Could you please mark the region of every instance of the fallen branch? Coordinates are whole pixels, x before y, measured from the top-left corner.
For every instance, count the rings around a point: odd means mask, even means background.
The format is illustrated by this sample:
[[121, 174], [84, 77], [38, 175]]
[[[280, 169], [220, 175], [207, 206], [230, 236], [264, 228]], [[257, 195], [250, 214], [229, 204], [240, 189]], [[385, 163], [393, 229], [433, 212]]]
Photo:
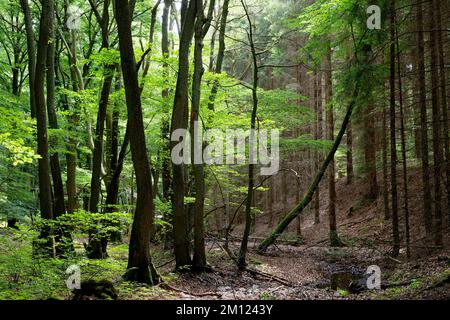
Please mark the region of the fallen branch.
[[261, 271], [255, 269], [245, 268], [244, 270], [254, 276], [261, 276], [277, 282], [285, 286], [291, 287], [294, 285], [287, 280], [274, 275], [268, 274]]
[[315, 193], [329, 165], [333, 159], [345, 133], [355, 106], [359, 90], [357, 86], [353, 95], [352, 100], [349, 105], [339, 133], [332, 147], [325, 160], [322, 164], [319, 171], [316, 175], [307, 192], [304, 198], [296, 207], [291, 210], [275, 229], [270, 236], [269, 236], [259, 245], [258, 250], [261, 254], [268, 249], [267, 248], [273, 244], [284, 231], [292, 221], [298, 217], [309, 204], [312, 200]]
[[158, 285], [158, 286], [163, 289], [173, 291], [178, 292], [189, 295], [198, 297], [215, 296], [221, 298], [222, 296], [222, 294], [214, 292], [198, 293], [194, 293], [183, 290], [172, 286], [166, 283], [163, 282]]

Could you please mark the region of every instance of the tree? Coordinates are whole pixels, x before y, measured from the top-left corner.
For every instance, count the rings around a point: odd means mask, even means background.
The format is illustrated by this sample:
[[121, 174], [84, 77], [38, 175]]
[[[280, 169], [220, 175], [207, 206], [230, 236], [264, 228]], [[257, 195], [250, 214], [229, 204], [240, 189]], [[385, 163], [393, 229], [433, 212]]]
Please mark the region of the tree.
[[159, 276], [151, 261], [150, 248], [150, 232], [152, 228], [153, 220], [153, 195], [151, 171], [147, 154], [139, 86], [131, 32], [131, 22], [130, 7], [127, 0], [116, 0], [116, 11], [121, 13], [116, 18], [118, 29], [120, 52], [127, 106], [129, 126], [134, 129], [130, 131], [130, 144], [134, 169], [136, 174], [137, 194], [137, 198], [133, 224], [130, 240], [129, 254], [127, 272], [125, 276], [127, 280], [155, 285], [160, 281]]
[[26, 35], [27, 39], [28, 63], [29, 82], [30, 98], [30, 103], [31, 117], [34, 118], [36, 113], [35, 98], [34, 91], [35, 93], [35, 77], [36, 63], [34, 33], [32, 23], [31, 11], [29, 5], [28, 0], [20, 0], [21, 7], [24, 15]]
[[[55, 103], [55, 43], [56, 45], [55, 37], [54, 12], [51, 12], [50, 39], [47, 52], [47, 69], [46, 73], [47, 87], [47, 108], [49, 127], [55, 130], [59, 129], [56, 112]], [[55, 217], [65, 214], [64, 186], [63, 185], [61, 173], [61, 169], [58, 152], [55, 152], [50, 155], [50, 164], [53, 183], [53, 210]], [[58, 146], [58, 140], [55, 138], [51, 138], [50, 143], [54, 146]]]
[[202, 142], [197, 139], [199, 137], [198, 126], [200, 110], [201, 86], [202, 77], [204, 72], [203, 63], [203, 41], [210, 27], [215, 4], [215, 0], [210, 0], [208, 14], [205, 18], [203, 0], [196, 0], [196, 16], [195, 29], [194, 72], [192, 86], [192, 100], [190, 129], [191, 135], [191, 154], [194, 174], [196, 198], [194, 206], [195, 210], [194, 223], [194, 244], [193, 267], [198, 270], [204, 270], [207, 266], [205, 247], [204, 220], [205, 184], [205, 176], [203, 164], [199, 164], [195, 161], [198, 156], [203, 154], [202, 146]]
[[[194, 27], [196, 15], [196, 0], [183, 0], [182, 3], [181, 13], [182, 19], [181, 23], [182, 27], [180, 41], [179, 54], [178, 61], [179, 59], [178, 75], [175, 94], [171, 125], [171, 135], [177, 130], [187, 130], [188, 124], [188, 92], [189, 70], [189, 54], [191, 42], [194, 34]], [[191, 260], [189, 246], [187, 220], [187, 214], [184, 207], [186, 177], [185, 166], [183, 163], [179, 164], [172, 163], [172, 168], [173, 178], [172, 185], [173, 195], [172, 199], [173, 221], [174, 247], [177, 268], [181, 268], [185, 266], [191, 265]], [[176, 142], [172, 140], [171, 145], [171, 150], [176, 146]]]
[[[229, 6], [230, 0], [224, 0], [222, 7], [221, 17], [219, 31], [219, 46], [216, 61], [216, 65], [213, 73], [219, 74], [222, 72], [224, 57], [226, 46], [225, 41], [227, 21], [229, 12]], [[216, 81], [213, 85], [210, 96], [209, 101], [208, 108], [213, 111], [214, 105], [218, 91], [218, 87], [219, 83]]]
[[253, 72], [253, 81], [251, 89], [252, 93], [252, 104], [253, 102], [250, 127], [251, 131], [250, 138], [248, 176], [247, 194], [245, 212], [245, 225], [243, 237], [240, 248], [237, 263], [240, 268], [246, 268], [246, 258], [248, 242], [252, 220], [252, 204], [254, 192], [255, 179], [254, 175], [255, 167], [253, 160], [255, 156], [256, 144], [256, 137], [255, 133], [259, 99], [258, 98], [259, 76], [258, 56], [257, 54], [254, 36], [254, 26], [249, 11], [248, 7], [244, 0], [240, 1], [245, 12], [249, 30], [247, 34], [251, 52]]
[[396, 61], [396, 56], [395, 43], [396, 45], [395, 28], [396, 19], [395, 10], [395, 0], [390, 0], [390, 42], [391, 40], [390, 49], [390, 135], [391, 157], [391, 178], [392, 208], [393, 242], [393, 256], [398, 256], [400, 248], [399, 226], [398, 217], [398, 204], [397, 181], [397, 152], [396, 129], [396, 87], [395, 83]]
[[[38, 162], [39, 188], [39, 198], [41, 217], [48, 220], [53, 219], [52, 191], [50, 174], [51, 175], [49, 155], [46, 107], [45, 94], [45, 84], [46, 66], [48, 45], [52, 23], [53, 1], [49, 0], [42, 4], [39, 33], [39, 38], [36, 61], [35, 90], [32, 94], [35, 95], [38, 151], [37, 152], [40, 157]], [[50, 231], [45, 226], [41, 231], [40, 237], [44, 239], [49, 239]], [[47, 243], [45, 250], [50, 253], [52, 249]]]
[[422, 177], [423, 209], [423, 220], [427, 236], [431, 236], [432, 228], [431, 190], [430, 183], [429, 154], [428, 141], [428, 127], [427, 104], [426, 78], [425, 73], [425, 56], [424, 33], [423, 10], [422, 3], [418, 2], [416, 6], [417, 36], [417, 57], [415, 57], [417, 62], [418, 82], [417, 82], [419, 93], [419, 106], [418, 104], [420, 115], [421, 155], [422, 167], [421, 165]]
[[442, 212], [441, 201], [442, 197], [441, 184], [442, 154], [440, 142], [441, 132], [441, 118], [439, 104], [439, 66], [438, 54], [439, 52], [438, 42], [439, 32], [436, 25], [436, 19], [435, 15], [439, 15], [441, 12], [435, 12], [436, 6], [436, 1], [432, 0], [429, 4], [429, 19], [430, 41], [429, 45], [430, 55], [430, 63], [431, 75], [430, 79], [431, 89], [432, 125], [433, 139], [433, 148], [434, 170], [433, 178], [434, 186], [434, 219], [435, 223], [434, 228], [435, 244], [439, 246], [442, 245]]
[[[336, 199], [335, 176], [335, 167], [334, 156], [332, 157], [328, 170], [328, 181], [329, 203], [328, 211], [329, 219], [329, 234], [331, 246], [340, 246], [340, 242], [337, 230], [336, 215]], [[332, 69], [332, 50], [330, 45], [328, 45], [326, 56], [326, 64], [325, 79], [326, 95], [327, 110], [326, 114], [327, 124], [327, 128], [326, 135], [328, 140], [334, 140], [334, 111], [332, 102], [333, 96]]]

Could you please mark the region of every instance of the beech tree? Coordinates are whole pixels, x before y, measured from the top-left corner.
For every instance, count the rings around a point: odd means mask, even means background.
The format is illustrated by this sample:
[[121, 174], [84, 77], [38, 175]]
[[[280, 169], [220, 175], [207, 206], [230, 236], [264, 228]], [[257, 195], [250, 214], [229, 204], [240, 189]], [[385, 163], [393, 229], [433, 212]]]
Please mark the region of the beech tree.
[[121, 15], [116, 15], [116, 19], [118, 28], [120, 52], [127, 106], [129, 126], [133, 128], [130, 132], [130, 144], [133, 163], [136, 175], [137, 193], [137, 198], [133, 224], [130, 241], [130, 246], [126, 279], [156, 285], [160, 281], [159, 276], [151, 261], [150, 250], [150, 233], [153, 222], [153, 201], [152, 180], [150, 166], [147, 154], [139, 86], [131, 32], [131, 18], [130, 7], [127, 0], [116, 0], [116, 10]]

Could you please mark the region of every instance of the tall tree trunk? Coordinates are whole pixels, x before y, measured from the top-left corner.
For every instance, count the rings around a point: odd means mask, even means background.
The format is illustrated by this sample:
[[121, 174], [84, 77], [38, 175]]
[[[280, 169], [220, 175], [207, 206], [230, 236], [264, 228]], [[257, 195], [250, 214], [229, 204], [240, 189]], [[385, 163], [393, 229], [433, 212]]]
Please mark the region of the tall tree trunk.
[[[171, 182], [170, 159], [170, 119], [168, 115], [169, 111], [169, 84], [167, 79], [169, 75], [169, 64], [165, 61], [163, 65], [164, 70], [165, 82], [162, 93], [165, 109], [162, 127], [163, 152], [162, 159], [162, 175], [163, 197], [165, 201], [170, 201], [171, 191]], [[169, 15], [173, 0], [164, 0], [164, 5], [162, 21], [162, 38], [161, 42], [162, 52], [165, 59], [168, 59], [170, 55], [169, 30]]]
[[[182, 27], [179, 52], [179, 68], [172, 116], [171, 129], [172, 134], [177, 130], [187, 130], [188, 122], [188, 93], [189, 71], [189, 54], [191, 42], [193, 37], [196, 12], [196, 0], [182, 0]], [[186, 175], [184, 163], [178, 164], [173, 163], [173, 179], [172, 183], [173, 195], [172, 199], [173, 221], [174, 247], [177, 269], [191, 264], [188, 234], [188, 215], [186, 211], [184, 202], [185, 194]], [[171, 141], [171, 150], [177, 145], [176, 141]]]
[[443, 39], [441, 6], [440, 1], [435, 1], [435, 8], [434, 10], [436, 18], [437, 41], [439, 57], [439, 61], [441, 100], [442, 120], [442, 132], [444, 144], [445, 172], [446, 180], [445, 178], [445, 183], [447, 194], [447, 201], [448, 223], [450, 227], [450, 152], [449, 129], [449, 118], [447, 90], [447, 77], [445, 60], [444, 49], [444, 39]]
[[[116, 103], [112, 112], [111, 135], [109, 163], [109, 182], [107, 186], [107, 195], [105, 201], [105, 212], [109, 213], [117, 211], [116, 205], [118, 204], [118, 200], [120, 177], [123, 166], [123, 162], [125, 159], [125, 154], [129, 141], [129, 134], [125, 134], [124, 144], [126, 140], [126, 148], [119, 151], [119, 140], [120, 132], [119, 128], [120, 110], [120, 104]], [[122, 75], [120, 66], [117, 66], [115, 89], [117, 91], [122, 90]]]
[[422, 3], [419, 1], [416, 6], [417, 36], [417, 47], [418, 77], [420, 124], [421, 145], [422, 175], [423, 210], [423, 217], [425, 229], [428, 238], [432, 232], [432, 205], [430, 179], [429, 157], [428, 136], [428, 127], [427, 104], [426, 82], [425, 65], [425, 54], [424, 33], [423, 10]]
[[34, 96], [35, 88], [36, 60], [35, 52], [36, 52], [35, 48], [34, 33], [32, 23], [31, 11], [29, 5], [28, 0], [20, 0], [21, 7], [24, 15], [27, 42], [28, 60], [29, 85], [30, 95], [30, 104], [31, 116], [33, 119], [36, 115], [35, 94]]
[[155, 285], [160, 281], [159, 276], [151, 261], [150, 248], [150, 234], [153, 223], [153, 196], [151, 170], [147, 154], [139, 85], [131, 32], [131, 20], [129, 4], [127, 0], [116, 0], [116, 10], [121, 13], [116, 16], [118, 30], [121, 61], [127, 105], [129, 126], [134, 129], [130, 131], [130, 142], [133, 164], [136, 175], [137, 193], [137, 200], [132, 230], [130, 240], [128, 266], [126, 277], [128, 280]]
[[354, 175], [353, 164], [353, 132], [351, 123], [350, 123], [347, 129], [347, 183], [348, 185], [352, 184]]
[[203, 50], [203, 31], [204, 15], [203, 0], [196, 0], [196, 11], [197, 9], [195, 28], [194, 68], [194, 72], [192, 86], [192, 102], [190, 123], [191, 145], [191, 154], [193, 167], [195, 191], [194, 218], [194, 244], [193, 267], [200, 270], [206, 268], [206, 259], [204, 233], [204, 221], [203, 223], [205, 194], [204, 171], [203, 163], [196, 163], [196, 159], [203, 153], [202, 141], [200, 140], [201, 128], [199, 124], [201, 85], [201, 81], [204, 71], [202, 58]]
[[[322, 140], [322, 117], [323, 119], [322, 110], [322, 78], [321, 73], [317, 73], [315, 82], [316, 92], [315, 96], [316, 96], [316, 132], [315, 140]], [[320, 222], [320, 187], [318, 187], [315, 193], [314, 198], [314, 203], [315, 217], [314, 222], [317, 226]], [[319, 170], [321, 161], [321, 153], [317, 151], [315, 153], [316, 160], [315, 158], [315, 168], [316, 172]]]
[[390, 47], [390, 126], [391, 160], [391, 181], [392, 203], [392, 213], [393, 235], [393, 256], [398, 256], [400, 248], [399, 226], [398, 215], [398, 205], [397, 182], [397, 156], [396, 133], [396, 96], [395, 73], [396, 69], [395, 30], [395, 0], [390, 0], [390, 38], [391, 42]]
[[[58, 125], [55, 104], [55, 40], [53, 11], [51, 12], [50, 39], [51, 39], [48, 45], [47, 56], [47, 69], [46, 73], [47, 87], [47, 108], [49, 127], [55, 130], [59, 129]], [[53, 212], [56, 217], [65, 214], [64, 189], [61, 175], [61, 171], [58, 152], [55, 152], [50, 155], [50, 162], [53, 184]], [[50, 143], [56, 148], [58, 144], [58, 138], [50, 138]]]
[[[48, 44], [50, 37], [50, 30], [52, 22], [53, 0], [43, 2], [41, 14], [39, 37], [39, 43], [37, 51], [35, 83], [35, 94], [37, 129], [37, 140], [38, 148], [37, 152], [40, 157], [38, 161], [39, 189], [39, 196], [41, 216], [44, 219], [53, 219], [53, 214], [51, 181], [50, 174], [51, 176], [49, 153], [46, 110], [45, 91], [45, 79]], [[45, 226], [41, 231], [41, 239], [50, 239], [50, 230]], [[45, 246], [45, 251], [51, 254], [52, 250], [50, 240]]]
[[[328, 179], [329, 201], [329, 206], [328, 210], [329, 218], [329, 234], [331, 246], [337, 246], [341, 245], [337, 230], [336, 215], [336, 199], [335, 176], [335, 164], [333, 156], [328, 169]], [[327, 110], [326, 114], [327, 122], [327, 140], [334, 140], [334, 109], [332, 103], [333, 96], [332, 77], [332, 56], [330, 44], [328, 46], [326, 58], [326, 70], [325, 74], [326, 94]]]
[[[100, 199], [101, 186], [102, 176], [104, 172], [103, 164], [104, 150], [104, 139], [105, 123], [106, 119], [110, 93], [116, 68], [116, 64], [106, 64], [103, 68], [103, 82], [101, 90], [97, 116], [92, 163], [91, 186], [89, 202], [89, 212], [96, 213], [100, 212], [98, 206]], [[98, 236], [98, 230], [90, 236], [90, 240], [87, 249], [87, 254], [90, 259], [102, 259], [107, 257], [107, 238]], [[96, 16], [101, 29], [102, 41], [101, 50], [106, 50], [110, 48], [109, 39], [109, 12], [110, 0], [104, 0], [102, 16]], [[94, 10], [94, 6], [91, 1], [91, 5]]]
[[[98, 108], [96, 127], [94, 141], [94, 147], [92, 164], [91, 187], [91, 191], [89, 203], [89, 212], [98, 213], [98, 205], [101, 188], [101, 182], [104, 147], [104, 132], [107, 109], [109, 101], [109, 97], [116, 67], [114, 64], [109, 64], [104, 66], [103, 76], [104, 78], [102, 86]], [[109, 49], [109, 8], [110, 0], [105, 0], [103, 3], [103, 8], [102, 17], [96, 17], [101, 28], [102, 40], [101, 50], [105, 49], [105, 50]]]
[[404, 115], [403, 92], [403, 87], [401, 71], [400, 67], [401, 65], [401, 56], [399, 43], [398, 26], [396, 30], [397, 62], [398, 66], [397, 71], [398, 76], [400, 115], [400, 126], [401, 142], [402, 164], [403, 170], [402, 174], [403, 178], [403, 186], [404, 190], [403, 199], [405, 223], [406, 254], [407, 254], [408, 259], [411, 255], [410, 248], [410, 224], [409, 209], [409, 205], [407, 170], [406, 142], [405, 134]]
[[[317, 139], [323, 139], [323, 109], [324, 101], [322, 92], [323, 82], [322, 74], [321, 71], [318, 75], [317, 86], [318, 86], [317, 99]], [[315, 224], [319, 224], [320, 222], [320, 185], [319, 185], [315, 194]], [[321, 153], [318, 153], [316, 171], [318, 171], [323, 160], [323, 157]]]
[[192, 101], [190, 129], [191, 135], [191, 153], [193, 166], [195, 189], [196, 196], [195, 200], [194, 235], [194, 244], [193, 267], [198, 270], [204, 270], [207, 266], [205, 247], [204, 222], [205, 181], [204, 167], [202, 163], [195, 163], [198, 157], [202, 158], [203, 152], [202, 142], [199, 138], [200, 136], [199, 116], [200, 112], [201, 82], [204, 73], [203, 60], [203, 44], [204, 38], [208, 32], [215, 4], [215, 0], [210, 0], [208, 17], [206, 18], [204, 14], [204, 9], [203, 0], [196, 0], [195, 44], [194, 55], [194, 71], [192, 87]]
[[383, 178], [383, 197], [384, 219], [385, 221], [389, 221], [391, 217], [389, 207], [389, 187], [388, 164], [388, 148], [387, 129], [388, 131], [387, 124], [387, 112], [386, 105], [383, 101], [382, 108], [382, 156]]
[[[67, 151], [66, 155], [67, 173], [66, 185], [68, 202], [67, 200], [67, 210], [70, 214], [74, 212], [79, 208], [76, 179], [78, 158], [77, 153], [77, 148], [78, 140], [74, 135], [70, 135], [66, 144]], [[77, 32], [74, 30], [68, 30], [67, 26], [68, 16], [68, 10], [69, 4], [67, 0], [65, 0], [64, 3], [65, 16], [64, 20], [65, 30], [68, 36], [68, 59], [70, 67], [70, 74], [72, 82], [72, 89], [75, 93], [84, 90], [84, 84], [81, 72], [78, 67], [76, 44], [77, 38]], [[70, 112], [68, 116], [69, 131], [75, 132], [79, 124], [80, 116], [75, 109], [81, 108], [81, 102], [76, 98], [76, 105], [73, 111]]]
[[257, 138], [255, 133], [256, 125], [256, 120], [259, 102], [258, 97], [259, 71], [256, 48], [254, 41], [253, 32], [254, 34], [253, 25], [245, 0], [240, 0], [245, 11], [248, 23], [248, 39], [250, 44], [253, 66], [253, 74], [252, 97], [253, 104], [250, 129], [251, 129], [250, 138], [249, 156], [248, 177], [248, 184], [246, 205], [245, 212], [245, 225], [243, 237], [240, 248], [237, 262], [238, 267], [242, 269], [246, 267], [246, 260], [248, 241], [253, 218], [251, 210], [253, 201], [255, 180], [254, 174], [255, 168], [253, 157], [255, 157], [256, 144]]
[[[214, 73], [219, 74], [222, 72], [225, 50], [226, 46], [225, 41], [225, 35], [229, 10], [229, 4], [230, 0], [224, 0], [222, 7], [221, 19], [220, 23], [219, 32], [219, 45], [215, 68]], [[211, 90], [211, 92], [208, 105], [208, 109], [214, 110], [215, 102], [219, 86], [219, 82], [215, 81]]]
[[440, 138], [441, 136], [441, 122], [439, 106], [439, 65], [438, 54], [439, 50], [438, 45], [438, 32], [435, 19], [441, 12], [435, 12], [436, 7], [436, 0], [431, 0], [428, 11], [429, 15], [428, 19], [429, 23], [430, 37], [430, 63], [431, 75], [430, 79], [431, 89], [432, 117], [433, 145], [434, 169], [434, 214], [435, 224], [434, 226], [435, 244], [439, 246], [442, 245], [442, 214], [441, 201], [442, 197], [441, 182], [441, 178], [442, 158]]

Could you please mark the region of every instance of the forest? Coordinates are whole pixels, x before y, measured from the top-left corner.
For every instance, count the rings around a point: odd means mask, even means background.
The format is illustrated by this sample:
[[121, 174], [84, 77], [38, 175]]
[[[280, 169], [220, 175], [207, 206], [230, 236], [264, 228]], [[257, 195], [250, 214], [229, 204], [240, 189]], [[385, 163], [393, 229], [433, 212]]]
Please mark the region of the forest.
[[[1, 0], [0, 13], [0, 300], [450, 300], [450, 0]], [[270, 313], [270, 305], [260, 311]]]

